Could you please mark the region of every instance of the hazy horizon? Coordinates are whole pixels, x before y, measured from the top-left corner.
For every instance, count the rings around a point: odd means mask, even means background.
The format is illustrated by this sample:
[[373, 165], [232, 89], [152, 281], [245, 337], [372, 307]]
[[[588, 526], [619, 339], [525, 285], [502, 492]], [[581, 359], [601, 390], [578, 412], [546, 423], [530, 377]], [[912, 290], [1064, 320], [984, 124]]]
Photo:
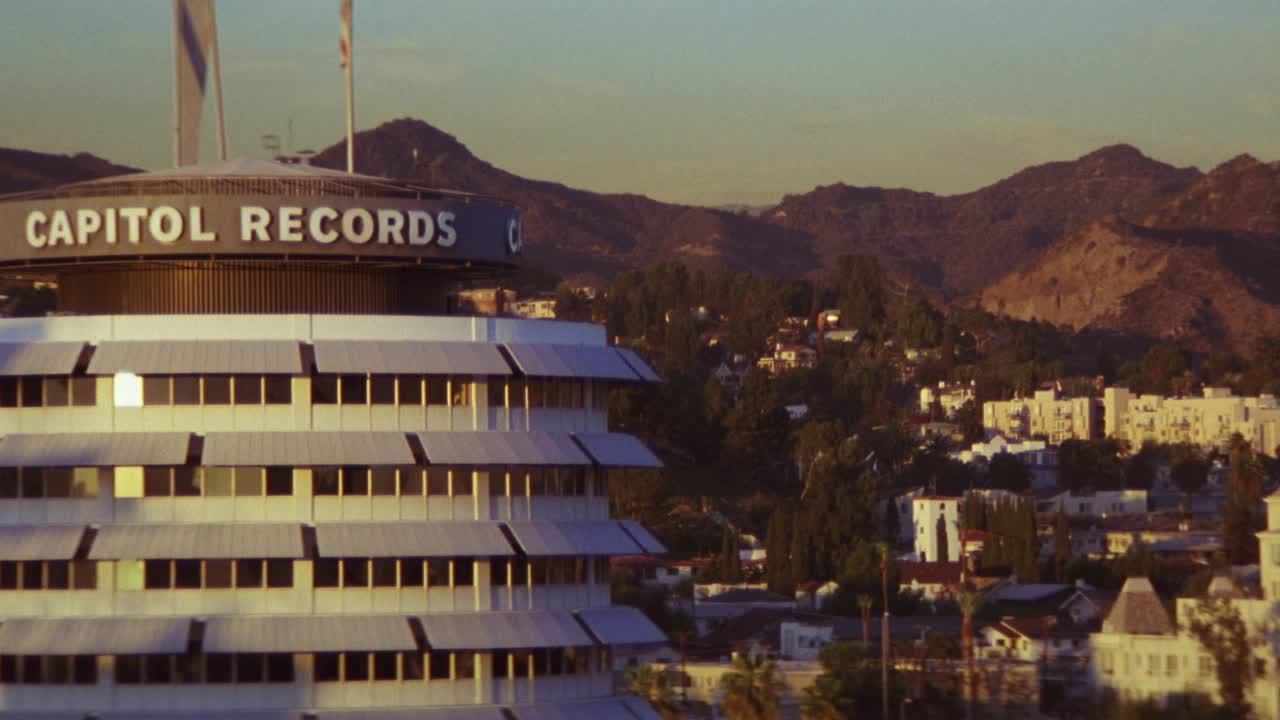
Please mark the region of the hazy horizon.
[[[1243, 152], [1268, 160], [1280, 156], [1280, 50], [1272, 40], [1280, 28], [1280, 7], [1251, 1], [1222, 5], [1094, 1], [1057, 6], [996, 0], [898, 3], [888, 6], [814, 2], [767, 8], [720, 2], [693, 5], [553, 2], [426, 5], [402, 0], [355, 0], [357, 126], [364, 130], [398, 117], [418, 117], [455, 136], [479, 157], [511, 172], [600, 192], [635, 192], [678, 203], [763, 205], [832, 182], [909, 188], [945, 194], [972, 191], [1033, 164], [1078, 157], [1107, 144], [1129, 143], [1161, 162], [1207, 169]], [[60, 1], [9, 4], [0, 34], [0, 94], [7, 102], [0, 124], [0, 145], [56, 153], [90, 152], [118, 163], [153, 169], [171, 165], [171, 3], [162, 0]], [[343, 78], [337, 62], [338, 1], [309, 3], [218, 4], [230, 155], [261, 155], [260, 135], [285, 133], [292, 117], [295, 149], [328, 147], [343, 135]], [[213, 158], [212, 122], [206, 121], [202, 159]]]

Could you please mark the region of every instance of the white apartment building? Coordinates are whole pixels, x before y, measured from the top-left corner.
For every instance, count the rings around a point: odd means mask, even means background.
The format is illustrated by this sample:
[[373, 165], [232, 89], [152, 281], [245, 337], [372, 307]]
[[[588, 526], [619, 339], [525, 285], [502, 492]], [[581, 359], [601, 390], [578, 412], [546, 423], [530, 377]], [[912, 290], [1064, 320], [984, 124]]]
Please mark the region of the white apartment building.
[[1102, 436], [1102, 404], [1098, 399], [1085, 397], [1059, 398], [1056, 390], [1039, 390], [1031, 397], [983, 403], [983, 425], [989, 434], [997, 434], [1016, 439], [1044, 439], [1052, 446], [1069, 439], [1087, 440]]
[[919, 392], [919, 411], [923, 414], [927, 414], [931, 411], [934, 401], [937, 400], [945, 416], [949, 416], [957, 411], [967, 403], [975, 400], [975, 385], [973, 381], [966, 384], [960, 383], [950, 384], [940, 381], [936, 387], [923, 386]]
[[[610, 605], [609, 557], [664, 552], [661, 544], [637, 524], [610, 519], [608, 493], [613, 469], [660, 467], [660, 461], [634, 437], [607, 431], [608, 388], [657, 380], [637, 355], [608, 346], [603, 328], [586, 324], [442, 315], [458, 274], [509, 272], [520, 249], [519, 217], [503, 202], [315, 168], [240, 161], [210, 168], [179, 168], [0, 198], [0, 269], [37, 265], [60, 279], [60, 317], [0, 319], [0, 714], [25, 718], [410, 717], [440, 720], [565, 717], [657, 718], [645, 704], [614, 697], [613, 652], [666, 642], [662, 632], [634, 610]], [[100, 234], [120, 203], [154, 218]]]
[[1103, 399], [1105, 429], [1108, 436], [1127, 440], [1135, 450], [1147, 441], [1159, 443], [1191, 443], [1207, 448], [1225, 448], [1234, 433], [1240, 433], [1258, 451], [1272, 456], [1280, 442], [1280, 403], [1271, 395], [1252, 397], [1235, 396], [1227, 388], [1204, 388], [1202, 397], [1168, 397], [1153, 395], [1136, 395], [1123, 388], [1106, 388]]
[[[912, 498], [912, 520], [915, 530], [914, 546], [916, 557], [920, 562], [955, 562], [961, 559], [961, 547], [959, 525], [959, 514], [963, 499], [959, 497], [937, 496], [924, 496]], [[939, 529], [945, 531], [945, 541], [942, 534]], [[945, 542], [945, 548], [941, 546]]]
[[998, 435], [988, 441], [973, 443], [970, 449], [952, 453], [950, 457], [965, 463], [989, 463], [997, 454], [1006, 453], [1016, 456], [1025, 462], [1031, 472], [1031, 490], [1038, 490], [1057, 487], [1058, 475], [1058, 459], [1057, 450], [1047, 447], [1044, 440], [1033, 440], [1011, 441], [1002, 436]]
[[1148, 490], [1117, 490], [1115, 491], [1101, 491], [1085, 494], [1075, 494], [1065, 491], [1048, 499], [1037, 501], [1037, 512], [1056, 513], [1060, 511], [1070, 516], [1097, 516], [1146, 514], [1149, 508]]
[[[1102, 632], [1092, 635], [1091, 681], [1096, 692], [1109, 690], [1128, 700], [1154, 699], [1165, 703], [1179, 696], [1198, 695], [1214, 698], [1218, 689], [1212, 659], [1183, 628], [1196, 611], [1197, 599], [1178, 597], [1176, 610], [1179, 622], [1175, 625], [1147, 579], [1130, 578], [1103, 624]], [[1260, 533], [1262, 599], [1237, 597], [1226, 578], [1218, 578], [1210, 585], [1210, 594], [1228, 597], [1260, 642], [1256, 650], [1258, 666], [1262, 671], [1252, 690], [1250, 699], [1259, 720], [1280, 719], [1280, 672], [1274, 627], [1275, 616], [1280, 609], [1280, 493], [1267, 498], [1268, 529]]]

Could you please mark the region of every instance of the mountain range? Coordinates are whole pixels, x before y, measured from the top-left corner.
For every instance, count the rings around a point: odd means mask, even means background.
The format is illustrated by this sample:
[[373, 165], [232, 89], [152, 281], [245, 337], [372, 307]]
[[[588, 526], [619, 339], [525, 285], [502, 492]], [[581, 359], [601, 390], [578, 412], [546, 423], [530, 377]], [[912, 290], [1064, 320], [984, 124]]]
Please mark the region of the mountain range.
[[[419, 120], [399, 119], [357, 134], [357, 170], [366, 174], [416, 178], [435, 185], [506, 197], [522, 206], [529, 257], [561, 274], [602, 283], [618, 271], [670, 258], [701, 269], [722, 267], [821, 279], [843, 253], [873, 253], [896, 278], [948, 303], [974, 303], [1015, 317], [1180, 343], [1194, 350], [1243, 349], [1260, 334], [1280, 333], [1280, 284], [1269, 271], [1280, 258], [1280, 166], [1242, 155], [1208, 172], [1160, 163], [1128, 145], [1107, 146], [1076, 159], [1033, 166], [971, 193], [944, 196], [911, 190], [834, 184], [787, 196], [770, 208], [712, 208], [661, 202], [638, 194], [605, 194], [517, 176], [476, 157], [455, 137]], [[0, 191], [14, 192], [131, 170], [90, 155], [60, 156], [0, 149]], [[314, 164], [345, 168], [345, 142], [316, 153]]]

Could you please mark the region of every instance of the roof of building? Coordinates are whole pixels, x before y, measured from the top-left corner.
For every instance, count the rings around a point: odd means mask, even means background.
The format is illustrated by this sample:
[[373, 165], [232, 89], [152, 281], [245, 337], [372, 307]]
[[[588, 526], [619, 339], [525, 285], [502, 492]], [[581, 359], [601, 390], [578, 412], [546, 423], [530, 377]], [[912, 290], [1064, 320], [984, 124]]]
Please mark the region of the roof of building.
[[1126, 581], [1116, 601], [1103, 623], [1103, 632], [1130, 634], [1146, 634], [1157, 635], [1171, 633], [1174, 628], [1172, 620], [1150, 581], [1142, 577], [1132, 577]]
[[898, 564], [902, 586], [909, 585], [916, 583], [923, 585], [936, 585], [955, 584], [960, 582], [963, 571], [963, 565], [960, 561], [952, 562], [927, 562], [899, 561]]
[[1066, 593], [1075, 589], [1075, 585], [1067, 584], [1045, 583], [1028, 583], [1024, 584], [1012, 584], [995, 591], [991, 599], [1000, 602], [1038, 602], [1062, 593]]
[[795, 599], [762, 589], [736, 588], [701, 600], [701, 602], [718, 603], [792, 603]]

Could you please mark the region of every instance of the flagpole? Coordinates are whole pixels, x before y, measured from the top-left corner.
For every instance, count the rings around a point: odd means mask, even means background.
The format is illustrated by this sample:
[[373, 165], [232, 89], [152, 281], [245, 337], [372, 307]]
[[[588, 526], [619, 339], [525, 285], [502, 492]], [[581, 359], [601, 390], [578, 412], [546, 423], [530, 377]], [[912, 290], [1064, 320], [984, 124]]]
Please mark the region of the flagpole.
[[181, 138], [182, 130], [180, 93], [181, 89], [180, 75], [181, 71], [180, 14], [180, 0], [173, 0], [173, 37], [172, 41], [174, 54], [173, 71], [173, 120], [174, 142], [173, 147], [174, 157], [173, 163], [176, 168], [181, 165]]
[[209, 10], [212, 30], [210, 40], [212, 55], [211, 69], [214, 77], [215, 107], [217, 123], [219, 160], [223, 162], [227, 161], [227, 154], [226, 133], [223, 108], [222, 79], [220, 65], [220, 53], [217, 36], [215, 9], [215, 3], [211, 2]]
[[354, 97], [353, 74], [354, 57], [353, 46], [353, 21], [352, 17], [354, 0], [346, 0], [348, 13], [347, 22], [347, 31], [348, 37], [346, 65], [345, 64], [347, 89], [346, 96], [347, 147], [347, 172], [353, 174], [355, 158], [354, 151]]

